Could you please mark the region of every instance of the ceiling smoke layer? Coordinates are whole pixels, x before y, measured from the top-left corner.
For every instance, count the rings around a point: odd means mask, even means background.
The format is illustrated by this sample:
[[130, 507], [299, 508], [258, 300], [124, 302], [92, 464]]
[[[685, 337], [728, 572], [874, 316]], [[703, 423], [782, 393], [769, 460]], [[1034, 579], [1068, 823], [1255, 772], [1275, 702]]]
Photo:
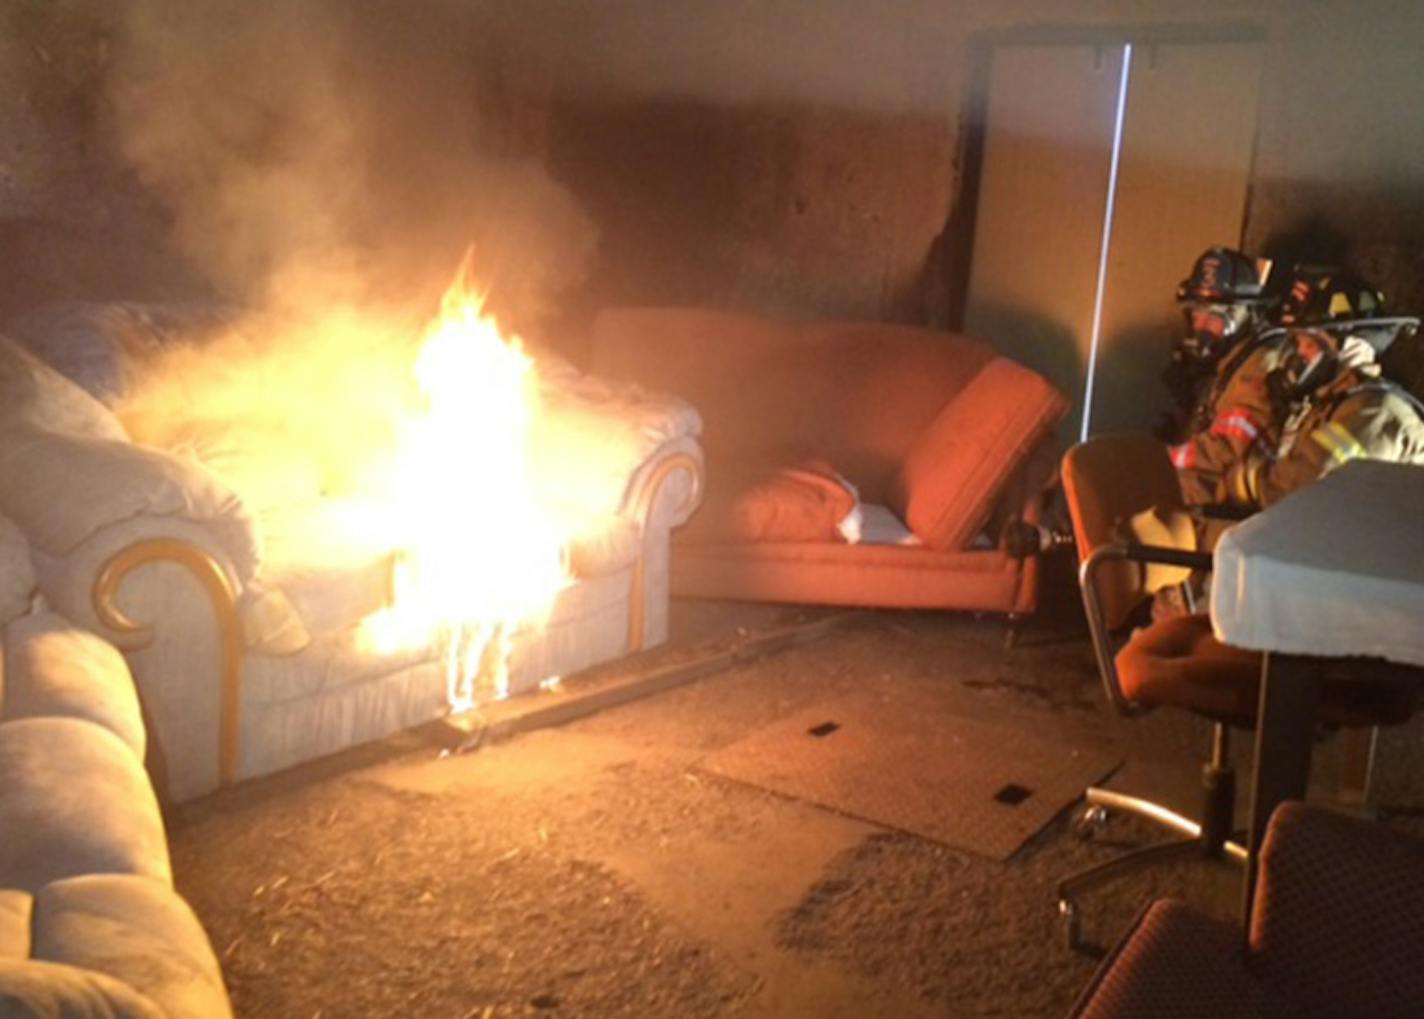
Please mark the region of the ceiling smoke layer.
[[[1266, 44], [1260, 115], [1244, 238], [1223, 238], [1284, 259], [1348, 260], [1376, 278], [1402, 307], [1424, 304], [1424, 120], [1409, 114], [1424, 101], [1424, 77], [1414, 72], [1424, 36], [1424, 6], [1404, 0], [883, 0], [423, 0], [125, 0], [0, 0], [11, 22], [66, 21], [83, 12], [102, 27], [103, 45], [81, 47], [104, 72], [97, 116], [150, 194], [160, 199], [182, 248], [231, 296], [312, 306], [322, 294], [362, 300], [441, 286], [469, 241], [477, 244], [476, 270], [501, 318], [522, 326], [546, 312], [618, 302], [727, 303], [799, 315], [955, 322], [953, 294], [967, 257], [961, 189], [978, 57], [989, 42], [1044, 34], [1253, 31]], [[0, 191], [9, 208], [91, 229], [98, 220], [45, 182], [74, 180], [70, 193], [103, 193], [106, 183], [82, 177], [92, 137], [42, 136], [43, 123], [7, 95], [0, 124], [38, 142], [25, 163], [3, 146]], [[33, 32], [12, 48], [48, 81], [66, 77], [76, 57]], [[31, 303], [53, 273], [22, 256], [5, 292]], [[126, 263], [148, 245], [92, 244]], [[75, 284], [67, 292], [92, 296], [135, 291]], [[33, 76], [11, 92], [41, 96]]]
[[766, 106], [832, 106], [864, 113], [955, 116], [965, 73], [964, 44], [976, 36], [1101, 28], [1109, 32], [1217, 26], [1273, 16], [1281, 0], [937, 0], [727, 0], [486, 0], [487, 17], [503, 35], [518, 39], [522, 57], [586, 100], [669, 99]]
[[565, 191], [483, 114], [495, 89], [509, 87], [486, 47], [479, 5], [443, 0], [412, 5], [394, 0], [304, 0], [299, 4], [270, 0], [134, 0], [125, 6], [115, 34], [109, 78], [112, 139], [142, 181], [170, 210], [176, 242], [228, 296], [249, 303], [283, 310], [418, 298], [429, 304], [431, 286], [444, 286], [466, 245], [474, 244], [476, 276], [491, 292], [491, 306], [518, 320], [536, 321], [553, 298], [580, 278], [596, 238], [593, 224]]

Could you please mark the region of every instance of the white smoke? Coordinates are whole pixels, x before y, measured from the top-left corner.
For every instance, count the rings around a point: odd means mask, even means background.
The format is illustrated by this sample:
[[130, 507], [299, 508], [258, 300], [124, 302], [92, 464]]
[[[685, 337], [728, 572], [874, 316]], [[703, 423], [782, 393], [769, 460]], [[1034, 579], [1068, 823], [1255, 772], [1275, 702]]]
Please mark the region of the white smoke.
[[152, 362], [119, 410], [139, 440], [170, 448], [187, 447], [266, 488], [274, 477], [303, 475], [300, 464], [319, 464], [319, 489], [330, 493], [360, 487], [364, 463], [393, 444], [393, 425], [410, 396], [410, 365], [422, 326], [471, 244], [473, 276], [506, 331], [534, 331], [585, 273], [597, 232], [572, 197], [543, 171], [537, 138], [520, 134], [518, 116], [541, 100], [537, 81], [525, 80], [483, 36], [479, 5], [449, 0], [129, 0], [116, 23], [109, 69], [109, 131], [118, 150], [170, 218], [174, 242], [229, 302], [249, 312], [200, 349], [178, 347]]
[[172, 216], [175, 241], [225, 293], [266, 306], [310, 308], [322, 301], [387, 301], [444, 284], [467, 245], [476, 244], [476, 270], [488, 272], [493, 305], [532, 320], [583, 276], [595, 239], [595, 228], [567, 192], [544, 173], [536, 152], [521, 152], [503, 117], [521, 103], [520, 82], [483, 43], [478, 5], [450, 0], [424, 0], [416, 5], [388, 0], [134, 0], [124, 6], [111, 64], [112, 132], [123, 155]]

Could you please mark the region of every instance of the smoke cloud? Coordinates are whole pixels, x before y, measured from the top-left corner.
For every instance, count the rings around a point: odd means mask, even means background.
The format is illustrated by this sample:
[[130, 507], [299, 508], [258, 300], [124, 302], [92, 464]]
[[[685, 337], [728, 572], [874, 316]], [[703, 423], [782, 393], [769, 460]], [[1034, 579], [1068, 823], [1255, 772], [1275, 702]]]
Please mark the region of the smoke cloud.
[[112, 133], [123, 156], [171, 215], [175, 241], [225, 295], [271, 309], [309, 308], [324, 303], [380, 303], [420, 295], [446, 283], [464, 248], [474, 243], [476, 276], [489, 288], [492, 307], [528, 324], [582, 277], [596, 238], [595, 228], [568, 193], [543, 172], [538, 156], [511, 126], [535, 81], [525, 80], [485, 43], [480, 5], [456, 0], [301, 0], [134, 0], [123, 7], [111, 62]]
[[394, 451], [397, 424], [412, 401], [411, 364], [424, 326], [469, 248], [471, 277], [506, 332], [533, 333], [584, 275], [597, 238], [595, 227], [572, 197], [542, 169], [537, 116], [548, 100], [536, 76], [503, 53], [487, 33], [482, 5], [466, 0], [129, 0], [115, 15], [107, 81], [107, 131], [118, 152], [170, 220], [173, 242], [239, 315], [197, 346], [178, 344], [156, 356], [118, 409], [136, 439], [165, 448], [187, 448], [220, 471], [254, 504], [304, 493], [348, 494], [370, 488], [368, 474]]

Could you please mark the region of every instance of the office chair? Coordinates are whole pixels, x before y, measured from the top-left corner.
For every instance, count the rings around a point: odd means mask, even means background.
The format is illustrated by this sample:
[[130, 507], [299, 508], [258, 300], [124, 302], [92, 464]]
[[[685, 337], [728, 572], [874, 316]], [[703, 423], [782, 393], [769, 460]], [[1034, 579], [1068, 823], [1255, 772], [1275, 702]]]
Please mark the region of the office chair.
[[[1157, 590], [1180, 579], [1182, 571], [1211, 569], [1211, 556], [1182, 545], [1143, 545], [1126, 537], [1125, 522], [1145, 510], [1155, 509], [1160, 519], [1181, 519], [1187, 515], [1174, 469], [1163, 443], [1148, 435], [1110, 435], [1091, 439], [1068, 450], [1062, 465], [1063, 484], [1080, 561], [1080, 586], [1098, 668], [1107, 698], [1121, 715], [1134, 716], [1164, 705], [1188, 710], [1213, 722], [1210, 758], [1203, 771], [1203, 804], [1200, 819], [1187, 817], [1153, 801], [1094, 787], [1085, 790], [1084, 827], [1100, 821], [1109, 810], [1130, 813], [1165, 826], [1183, 837], [1174, 841], [1137, 850], [1061, 880], [1056, 891], [1069, 947], [1081, 948], [1077, 894], [1115, 878], [1164, 861], [1199, 853], [1207, 858], [1239, 864], [1246, 860], [1246, 848], [1231, 839], [1235, 800], [1235, 773], [1228, 760], [1230, 729], [1255, 727], [1262, 655], [1217, 642], [1205, 611], [1142, 625], [1119, 648], [1114, 636], [1131, 625]], [[1333, 674], [1326, 676], [1317, 717], [1326, 727], [1396, 725], [1412, 717], [1415, 697], [1409, 687], [1372, 683]], [[1180, 568], [1175, 578], [1161, 566]]]
[[1393, 1017], [1424, 1015], [1424, 842], [1381, 825], [1289, 801], [1274, 811], [1265, 836], [1251, 929], [1211, 916], [1177, 900], [1159, 899], [1147, 908], [1093, 977], [1070, 1014], [1071, 1019], [1127, 1019], [1146, 1016], [1209, 1016], [1213, 1019], [1320, 1016]]

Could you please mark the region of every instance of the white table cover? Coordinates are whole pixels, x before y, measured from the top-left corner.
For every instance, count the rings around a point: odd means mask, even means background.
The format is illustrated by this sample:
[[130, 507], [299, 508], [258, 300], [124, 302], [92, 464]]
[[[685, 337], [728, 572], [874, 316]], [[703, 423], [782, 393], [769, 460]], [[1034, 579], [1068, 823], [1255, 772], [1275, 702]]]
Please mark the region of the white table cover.
[[1424, 467], [1355, 460], [1224, 533], [1215, 550], [1210, 609], [1215, 635], [1225, 643], [1249, 649], [1318, 656], [1372, 656], [1424, 667]]

